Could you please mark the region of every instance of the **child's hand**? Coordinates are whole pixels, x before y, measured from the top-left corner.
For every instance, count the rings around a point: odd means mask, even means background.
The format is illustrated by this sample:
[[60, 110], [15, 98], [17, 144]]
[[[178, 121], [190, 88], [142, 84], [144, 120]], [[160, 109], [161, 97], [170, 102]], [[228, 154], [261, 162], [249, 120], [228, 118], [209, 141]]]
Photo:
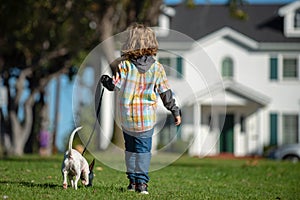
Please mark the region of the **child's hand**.
[[109, 91], [113, 91], [115, 86], [114, 87], [113, 81], [114, 80], [107, 75], [102, 75], [100, 80], [104, 87], [108, 89]]
[[181, 116], [176, 116], [175, 119], [175, 125], [177, 126], [181, 124]]

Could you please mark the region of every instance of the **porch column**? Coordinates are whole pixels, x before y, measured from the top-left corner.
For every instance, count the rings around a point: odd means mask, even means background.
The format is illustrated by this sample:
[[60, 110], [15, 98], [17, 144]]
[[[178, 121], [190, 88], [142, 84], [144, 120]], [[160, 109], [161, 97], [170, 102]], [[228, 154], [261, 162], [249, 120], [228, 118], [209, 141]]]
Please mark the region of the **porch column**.
[[201, 105], [200, 103], [197, 103], [193, 104], [193, 128], [194, 130], [193, 137], [194, 135], [192, 143], [189, 149], [189, 154], [192, 156], [201, 156], [201, 150], [202, 146], [201, 139], [201, 125], [200, 127], [201, 121]]
[[258, 143], [257, 150], [258, 155], [262, 155], [263, 153], [263, 148], [264, 144], [263, 139], [263, 129], [262, 124], [263, 124], [261, 120], [263, 119], [262, 116], [262, 111], [260, 108], [258, 111], [257, 122], [257, 126], [258, 138], [257, 145]]
[[299, 107], [298, 118], [298, 143], [300, 143], [300, 100], [299, 98], [298, 103]]

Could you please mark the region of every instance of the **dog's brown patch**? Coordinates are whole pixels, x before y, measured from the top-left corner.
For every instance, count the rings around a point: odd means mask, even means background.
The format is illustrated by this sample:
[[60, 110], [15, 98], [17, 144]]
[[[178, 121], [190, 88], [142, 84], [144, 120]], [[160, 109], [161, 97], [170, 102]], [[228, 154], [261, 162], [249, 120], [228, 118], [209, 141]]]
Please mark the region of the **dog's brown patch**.
[[81, 145], [79, 144], [75, 146], [75, 150], [77, 150], [81, 155], [84, 150], [84, 147]]

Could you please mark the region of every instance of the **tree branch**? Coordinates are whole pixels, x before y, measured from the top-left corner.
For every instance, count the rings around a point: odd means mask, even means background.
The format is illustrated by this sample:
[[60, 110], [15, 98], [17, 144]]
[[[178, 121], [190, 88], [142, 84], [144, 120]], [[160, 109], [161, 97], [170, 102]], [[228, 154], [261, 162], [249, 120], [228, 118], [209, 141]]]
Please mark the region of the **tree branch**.
[[58, 49], [53, 51], [46, 54], [46, 56], [43, 56], [39, 59], [38, 66], [42, 66], [46, 64], [45, 63], [49, 60], [64, 56], [68, 54], [69, 53], [68, 49], [63, 47], [63, 48]]
[[27, 69], [22, 70], [18, 79], [17, 80], [15, 88], [16, 88], [16, 94], [14, 102], [14, 103], [16, 107], [19, 103], [19, 102], [24, 90], [24, 86], [27, 75], [28, 76], [32, 74], [32, 70], [31, 68], [27, 68]]

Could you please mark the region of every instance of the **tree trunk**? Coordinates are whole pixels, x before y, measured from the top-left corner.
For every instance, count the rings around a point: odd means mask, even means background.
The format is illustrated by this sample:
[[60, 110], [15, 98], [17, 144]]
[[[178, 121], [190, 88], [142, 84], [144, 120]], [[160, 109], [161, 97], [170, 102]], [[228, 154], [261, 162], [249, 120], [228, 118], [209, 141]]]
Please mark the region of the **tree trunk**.
[[59, 112], [59, 108], [60, 92], [61, 83], [60, 80], [60, 76], [57, 76], [56, 79], [56, 89], [55, 106], [55, 111], [54, 128], [52, 140], [52, 152], [53, 154], [57, 154], [56, 139], [58, 128]]
[[4, 127], [5, 129], [4, 123], [5, 125], [4, 115], [3, 115], [1, 107], [0, 108], [0, 158], [3, 154], [4, 155], [5, 150], [4, 147], [4, 136], [5, 132]]
[[45, 102], [45, 89], [41, 89], [43, 90], [40, 93], [40, 97], [39, 101], [34, 104], [33, 109], [33, 124], [32, 126], [31, 133], [25, 146], [25, 153], [38, 153], [39, 151], [40, 144], [39, 143], [39, 135], [42, 130], [47, 131], [49, 127], [49, 119], [48, 112], [49, 114], [48, 106]]
[[14, 110], [9, 111], [9, 114], [12, 126], [13, 141], [12, 142], [12, 154], [20, 156], [24, 154], [24, 149], [26, 141], [27, 141], [30, 134], [33, 121], [33, 115], [32, 108], [34, 100], [34, 93], [32, 93], [29, 97], [25, 103], [24, 107], [25, 109], [25, 120], [24, 125], [21, 125], [20, 121], [18, 119], [17, 114]]

